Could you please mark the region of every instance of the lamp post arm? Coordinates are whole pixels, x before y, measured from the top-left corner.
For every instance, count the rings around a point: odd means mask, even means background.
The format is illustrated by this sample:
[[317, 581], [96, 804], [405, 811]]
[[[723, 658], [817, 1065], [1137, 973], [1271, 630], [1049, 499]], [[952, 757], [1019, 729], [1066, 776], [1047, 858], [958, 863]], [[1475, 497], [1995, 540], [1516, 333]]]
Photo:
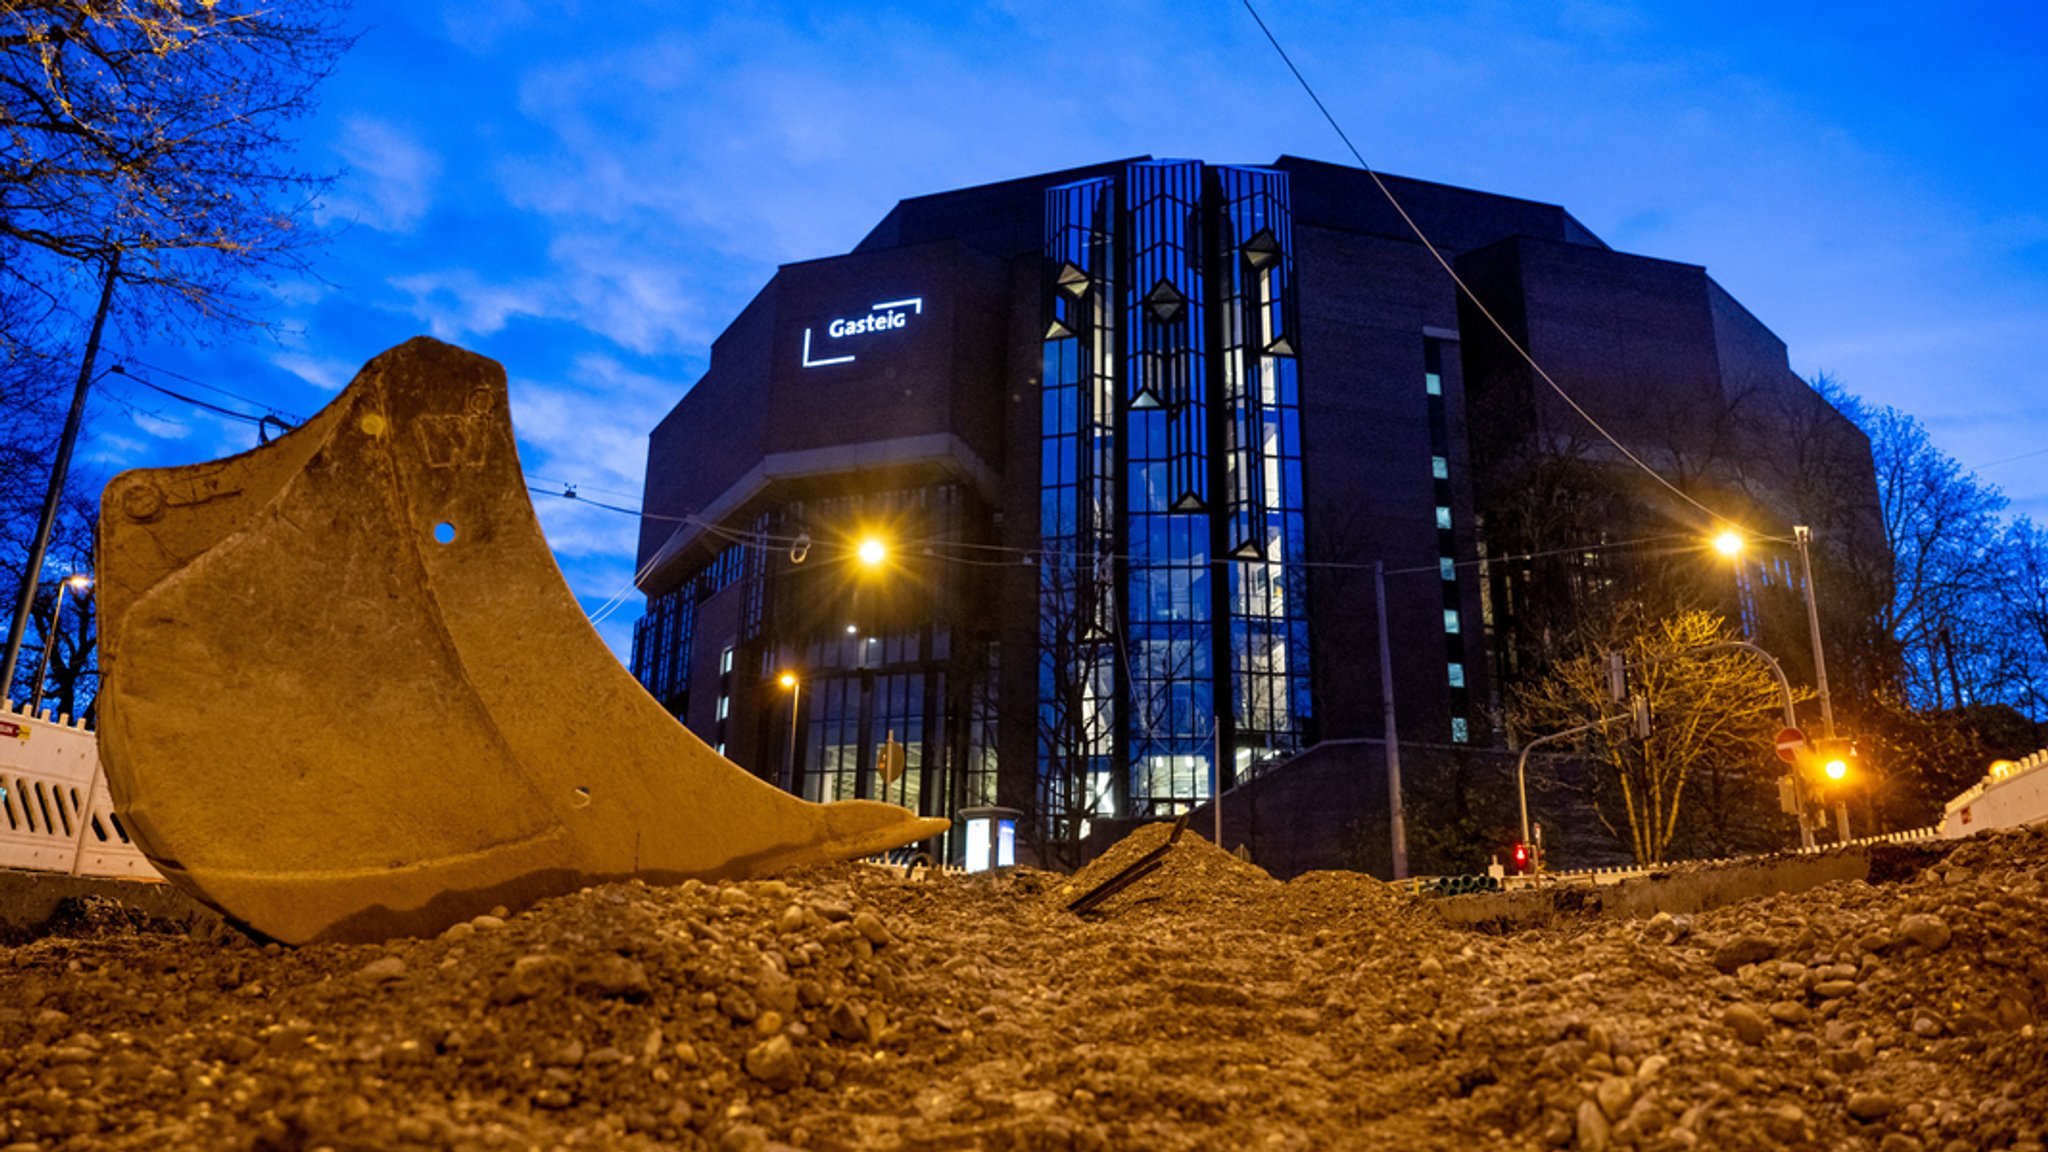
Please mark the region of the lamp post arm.
[[1631, 715], [1624, 714], [1605, 718], [1570, 729], [1536, 738], [1524, 746], [1518, 758], [1517, 779], [1520, 804], [1520, 819], [1522, 842], [1528, 844], [1530, 837], [1530, 823], [1528, 811], [1526, 784], [1526, 765], [1530, 753], [1539, 746], [1584, 734], [1617, 723], [1626, 722], [1632, 719]]
[[1750, 652], [1761, 658], [1771, 670], [1779, 685], [1784, 711], [1784, 723], [1787, 728], [1797, 728], [1797, 720], [1793, 697], [1789, 682], [1778, 661], [1762, 648], [1748, 641], [1720, 641], [1672, 654], [1672, 656], [1691, 655], [1719, 650], [1740, 650]]

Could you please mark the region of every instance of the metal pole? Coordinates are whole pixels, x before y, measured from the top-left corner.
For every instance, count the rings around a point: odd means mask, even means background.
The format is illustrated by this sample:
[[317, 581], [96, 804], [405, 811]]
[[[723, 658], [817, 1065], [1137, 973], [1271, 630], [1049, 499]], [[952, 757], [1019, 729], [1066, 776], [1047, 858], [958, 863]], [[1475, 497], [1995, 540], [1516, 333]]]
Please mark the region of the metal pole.
[[1224, 745], [1220, 715], [1212, 716], [1213, 775], [1212, 788], [1212, 808], [1214, 844], [1219, 848], [1223, 848], [1222, 801], [1222, 781]]
[[18, 668], [20, 651], [48, 547], [93, 377], [92, 371], [118, 273], [120, 254], [118, 248], [108, 260], [103, 289], [89, 336], [66, 424], [60, 440], [41, 517], [30, 549], [0, 669], [0, 697], [10, 696]]
[[[1795, 729], [1799, 726], [1789, 681], [1778, 661], [1758, 645], [1745, 641], [1718, 641], [1652, 660], [1651, 663], [1718, 650], [1740, 650], [1752, 653], [1763, 659], [1774, 676], [1780, 688], [1785, 727]], [[1802, 848], [1814, 848], [1813, 833], [1804, 814], [1804, 796], [1800, 784], [1796, 763], [1793, 770], [1795, 817], [1801, 836]]]
[[1404, 807], [1402, 793], [1390, 640], [1386, 602], [1383, 561], [1374, 561], [1374, 574], [1377, 610], [1381, 682], [1383, 702], [1384, 743], [1390, 813], [1390, 831], [1393, 879], [1399, 880], [1408, 878], [1408, 865]]
[[1632, 714], [1623, 714], [1602, 719], [1570, 729], [1536, 738], [1524, 746], [1518, 758], [1517, 779], [1520, 804], [1521, 842], [1526, 845], [1530, 843], [1531, 831], [1526, 792], [1526, 766], [1529, 755], [1537, 746], [1580, 735], [1613, 724], [1627, 722], [1633, 719]]
[[1808, 616], [1817, 691], [1821, 706], [1825, 739], [1833, 740], [1836, 736], [1816, 603], [1809, 551], [1811, 531], [1807, 525], [1794, 526], [1794, 535], [1800, 554], [1802, 566], [1802, 580]]
[[56, 641], [65, 591], [69, 585], [68, 579], [56, 587], [51, 618], [47, 629], [37, 677], [32, 690], [29, 710], [31, 716], [39, 714], [43, 690]]
[[797, 790], [797, 783], [795, 775], [796, 765], [796, 748], [798, 737], [798, 712], [801, 689], [801, 680], [792, 682], [789, 738], [786, 753], [786, 764], [784, 786], [786, 791], [795, 794]]
[[1778, 661], [1758, 645], [1745, 641], [1716, 641], [1699, 647], [1672, 654], [1672, 658], [1699, 654], [1719, 650], [1737, 649], [1750, 652], [1764, 660], [1779, 684], [1784, 714], [1785, 727], [1797, 728], [1797, 717], [1789, 681]]

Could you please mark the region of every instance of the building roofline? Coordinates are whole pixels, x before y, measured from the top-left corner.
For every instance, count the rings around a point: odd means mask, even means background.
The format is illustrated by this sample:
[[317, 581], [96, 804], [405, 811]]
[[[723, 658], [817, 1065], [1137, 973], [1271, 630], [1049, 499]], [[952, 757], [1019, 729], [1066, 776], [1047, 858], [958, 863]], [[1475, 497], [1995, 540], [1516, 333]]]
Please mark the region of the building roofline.
[[681, 583], [674, 574], [695, 546], [714, 535], [723, 545], [731, 538], [714, 530], [743, 517], [773, 492], [809, 482], [884, 469], [900, 471], [931, 470], [965, 479], [985, 501], [1000, 502], [1000, 475], [958, 436], [946, 432], [926, 435], [769, 454], [696, 513], [679, 522], [634, 579], [638, 589], [650, 595]]

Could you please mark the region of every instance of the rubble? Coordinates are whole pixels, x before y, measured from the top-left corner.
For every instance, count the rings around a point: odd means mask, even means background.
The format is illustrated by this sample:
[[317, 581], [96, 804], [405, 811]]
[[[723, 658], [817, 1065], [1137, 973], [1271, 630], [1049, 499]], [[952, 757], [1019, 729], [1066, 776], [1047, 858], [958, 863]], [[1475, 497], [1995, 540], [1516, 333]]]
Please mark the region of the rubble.
[[455, 925], [432, 938], [283, 948], [234, 937], [204, 942], [115, 915], [67, 922], [58, 934], [0, 950], [0, 1149], [455, 1149], [894, 1149], [1758, 1148], [1791, 1145], [1884, 1151], [2001, 1148], [2040, 1152], [2048, 1120], [2048, 829], [1973, 838], [1886, 883], [1843, 882], [1686, 916], [1641, 921], [1575, 920], [1503, 936], [1450, 929], [1423, 904], [1359, 874], [1315, 873], [1286, 884], [1188, 834], [1152, 874], [1080, 918], [1067, 902], [1159, 843], [1164, 828], [1144, 828], [1073, 878], [1032, 872], [906, 879], [892, 870], [848, 864], [755, 883], [609, 884]]

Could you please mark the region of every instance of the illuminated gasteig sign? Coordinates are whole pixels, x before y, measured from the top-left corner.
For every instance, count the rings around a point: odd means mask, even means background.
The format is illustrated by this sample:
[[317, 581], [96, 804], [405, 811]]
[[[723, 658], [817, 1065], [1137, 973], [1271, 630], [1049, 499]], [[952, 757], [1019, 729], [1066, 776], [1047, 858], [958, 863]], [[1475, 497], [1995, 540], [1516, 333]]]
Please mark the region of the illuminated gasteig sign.
[[802, 351], [802, 367], [814, 368], [853, 362], [857, 357], [851, 345], [838, 343], [906, 328], [913, 316], [922, 315], [922, 297], [876, 303], [864, 314], [852, 317], [833, 318], [824, 328], [825, 343], [819, 351], [839, 354], [814, 356], [814, 328], [804, 328]]

